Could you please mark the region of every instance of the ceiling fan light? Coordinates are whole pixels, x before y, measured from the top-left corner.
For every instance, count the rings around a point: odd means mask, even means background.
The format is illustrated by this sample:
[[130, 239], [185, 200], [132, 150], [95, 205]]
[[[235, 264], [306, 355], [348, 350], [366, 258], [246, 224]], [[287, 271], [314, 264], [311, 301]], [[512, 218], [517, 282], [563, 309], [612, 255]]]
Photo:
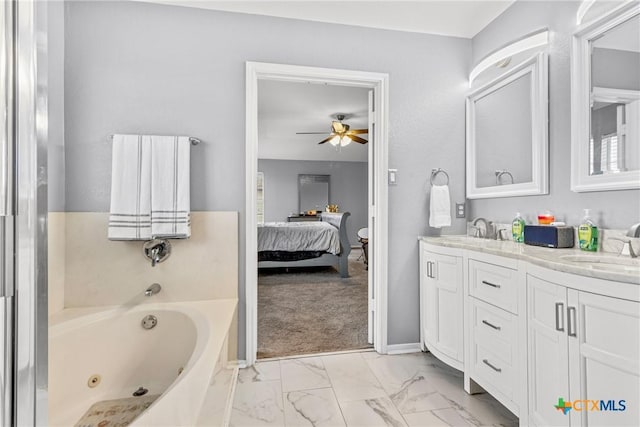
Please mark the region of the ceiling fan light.
[[348, 137], [341, 139], [341, 146], [344, 147], [350, 144], [352, 140]]
[[342, 138], [338, 135], [334, 136], [329, 142], [331, 145], [336, 146], [340, 145], [341, 144], [341, 140]]

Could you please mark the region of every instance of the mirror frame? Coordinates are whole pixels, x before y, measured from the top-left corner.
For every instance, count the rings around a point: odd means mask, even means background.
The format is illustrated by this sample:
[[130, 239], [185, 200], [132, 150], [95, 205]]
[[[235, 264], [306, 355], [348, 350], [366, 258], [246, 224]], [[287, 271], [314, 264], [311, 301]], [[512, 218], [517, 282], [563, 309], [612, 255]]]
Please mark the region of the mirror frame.
[[[539, 52], [502, 75], [472, 92], [466, 99], [466, 175], [467, 199], [474, 199], [548, 194], [548, 61], [546, 52]], [[477, 148], [475, 133], [475, 112], [474, 103], [479, 99], [503, 87], [528, 73], [531, 75], [532, 150], [530, 154], [532, 162], [532, 182], [484, 187], [477, 187], [475, 160]]]
[[591, 66], [590, 41], [635, 16], [640, 14], [640, 4], [633, 2], [621, 7], [598, 19], [580, 26], [574, 34], [572, 44], [571, 79], [571, 128], [572, 132], [571, 149], [571, 190], [575, 192], [583, 192], [634, 189], [640, 188], [640, 170], [622, 172], [613, 174], [589, 175], [589, 140], [591, 136]]
[[[331, 202], [331, 174], [298, 174], [298, 211], [301, 213], [307, 210], [303, 210], [302, 203], [302, 190], [303, 180], [308, 179], [312, 179], [316, 182], [322, 182], [327, 184], [327, 204]], [[320, 206], [320, 212], [324, 211], [326, 206]]]

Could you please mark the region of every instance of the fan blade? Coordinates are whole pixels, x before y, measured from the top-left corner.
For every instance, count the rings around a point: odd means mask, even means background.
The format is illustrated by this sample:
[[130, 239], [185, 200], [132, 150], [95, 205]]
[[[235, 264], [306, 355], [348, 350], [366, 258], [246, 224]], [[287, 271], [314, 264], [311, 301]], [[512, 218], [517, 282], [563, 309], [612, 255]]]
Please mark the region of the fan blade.
[[296, 134], [327, 134], [328, 132], [324, 131], [326, 132], [296, 132]]
[[340, 133], [344, 132], [344, 125], [340, 122], [336, 121], [332, 121], [332, 128], [335, 133]]
[[359, 143], [364, 144], [368, 143], [368, 141], [364, 139], [354, 135], [347, 134], [346, 136], [355, 142]]
[[329, 141], [336, 136], [334, 135], [332, 135], [318, 143], [319, 144], [323, 144]]
[[368, 134], [368, 129], [356, 129], [352, 130], [350, 130], [346, 133], [351, 134]]

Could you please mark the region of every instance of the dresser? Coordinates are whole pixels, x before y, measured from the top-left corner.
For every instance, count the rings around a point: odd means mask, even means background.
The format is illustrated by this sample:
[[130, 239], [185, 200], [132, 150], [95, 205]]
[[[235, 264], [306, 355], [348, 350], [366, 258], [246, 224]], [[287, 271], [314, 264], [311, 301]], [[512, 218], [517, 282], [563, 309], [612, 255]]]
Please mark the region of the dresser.
[[288, 222], [303, 222], [316, 221], [320, 221], [321, 219], [320, 215], [289, 215], [287, 219]]

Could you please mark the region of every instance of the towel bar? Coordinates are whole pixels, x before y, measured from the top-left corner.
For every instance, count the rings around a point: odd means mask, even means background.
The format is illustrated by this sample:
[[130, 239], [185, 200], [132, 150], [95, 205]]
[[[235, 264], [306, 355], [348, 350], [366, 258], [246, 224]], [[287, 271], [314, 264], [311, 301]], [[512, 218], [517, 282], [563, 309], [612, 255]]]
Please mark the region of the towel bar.
[[[201, 140], [197, 138], [191, 137], [189, 137], [189, 140], [193, 146], [196, 146], [201, 143]], [[112, 135], [114, 134], [110, 135], [110, 139], [113, 139], [114, 135]]]

